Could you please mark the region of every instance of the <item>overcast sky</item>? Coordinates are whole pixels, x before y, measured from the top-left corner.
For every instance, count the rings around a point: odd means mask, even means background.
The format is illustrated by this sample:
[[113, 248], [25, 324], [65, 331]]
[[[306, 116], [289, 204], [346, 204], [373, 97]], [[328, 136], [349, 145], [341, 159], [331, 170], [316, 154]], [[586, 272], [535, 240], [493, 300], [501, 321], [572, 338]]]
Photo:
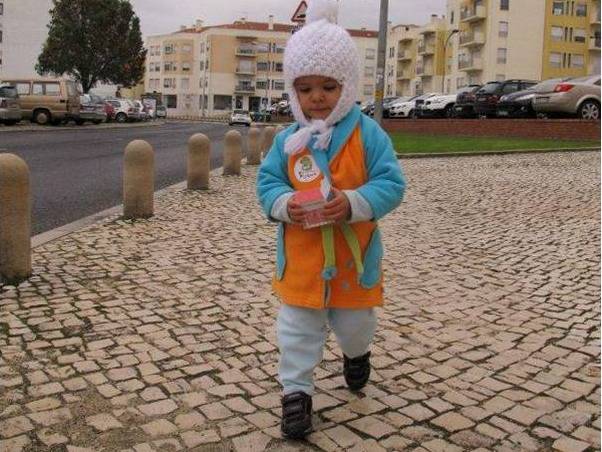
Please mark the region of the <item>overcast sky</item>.
[[[136, 13], [140, 17], [143, 36], [168, 33], [179, 30], [180, 25], [192, 25], [197, 18], [202, 19], [205, 25], [213, 25], [230, 23], [244, 16], [249, 20], [266, 22], [269, 14], [273, 14], [277, 23], [288, 23], [300, 0], [130, 0]], [[425, 24], [432, 14], [441, 15], [445, 13], [446, 0], [389, 0], [389, 18], [394, 24], [405, 23]], [[364, 27], [375, 30], [378, 28], [380, 0], [340, 0], [339, 24], [349, 28], [359, 28]]]

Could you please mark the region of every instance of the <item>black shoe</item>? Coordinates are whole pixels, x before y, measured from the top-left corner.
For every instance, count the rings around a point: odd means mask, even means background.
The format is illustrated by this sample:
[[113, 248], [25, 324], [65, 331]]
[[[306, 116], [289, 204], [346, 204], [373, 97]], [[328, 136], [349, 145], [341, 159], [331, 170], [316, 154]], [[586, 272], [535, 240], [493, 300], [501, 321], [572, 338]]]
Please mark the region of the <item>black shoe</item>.
[[370, 375], [370, 351], [359, 357], [353, 358], [351, 359], [344, 355], [344, 371], [343, 371], [346, 383], [351, 391], [357, 391], [363, 388], [366, 384]]
[[301, 391], [285, 395], [282, 399], [282, 410], [281, 431], [285, 437], [293, 439], [300, 439], [305, 437], [311, 429], [312, 397]]

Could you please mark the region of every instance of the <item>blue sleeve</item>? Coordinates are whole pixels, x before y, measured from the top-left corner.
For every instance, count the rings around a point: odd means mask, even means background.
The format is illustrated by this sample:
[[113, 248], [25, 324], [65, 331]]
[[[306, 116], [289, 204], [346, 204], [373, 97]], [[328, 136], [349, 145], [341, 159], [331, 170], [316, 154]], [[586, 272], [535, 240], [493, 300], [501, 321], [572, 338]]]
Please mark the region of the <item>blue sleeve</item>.
[[378, 220], [397, 207], [402, 201], [406, 186], [406, 182], [399, 162], [394, 152], [392, 142], [388, 134], [373, 120], [363, 115], [362, 120], [362, 139], [366, 156], [366, 162], [368, 174], [368, 182], [356, 190], [370, 203], [374, 215], [374, 219]]
[[283, 150], [284, 139], [287, 134], [283, 132], [277, 135], [270, 150], [259, 168], [256, 185], [256, 190], [258, 199], [263, 210], [268, 219], [274, 221], [271, 215], [273, 204], [281, 195], [294, 191], [288, 178], [288, 161], [284, 154]]

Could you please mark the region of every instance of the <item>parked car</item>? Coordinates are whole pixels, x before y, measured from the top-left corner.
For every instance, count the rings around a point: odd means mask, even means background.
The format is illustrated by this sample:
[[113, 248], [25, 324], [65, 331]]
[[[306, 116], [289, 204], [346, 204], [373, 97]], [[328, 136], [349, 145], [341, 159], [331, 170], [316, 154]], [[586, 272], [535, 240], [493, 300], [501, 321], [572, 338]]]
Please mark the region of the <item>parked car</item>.
[[13, 125], [22, 120], [22, 116], [19, 100], [19, 96], [16, 87], [11, 85], [6, 84], [4, 85], [0, 85], [0, 123], [7, 125]]
[[390, 107], [390, 114], [389, 112], [391, 118], [416, 118], [416, 108], [421, 106], [424, 101], [438, 94], [439, 93], [428, 93], [418, 96], [416, 96], [407, 100], [403, 99], [399, 102], [393, 103]]
[[360, 109], [363, 113], [367, 115], [372, 116], [374, 111], [374, 100], [370, 100], [360, 104]]
[[99, 124], [107, 120], [107, 115], [105, 109], [105, 103], [100, 97], [88, 94], [84, 94], [80, 96], [80, 110], [78, 115], [75, 119], [75, 122], [79, 125], [83, 125], [87, 120], [95, 124]]
[[[394, 97], [385, 97], [383, 100], [383, 118], [389, 118], [390, 116], [390, 108], [393, 104], [401, 102], [402, 102], [409, 99], [406, 97], [392, 96]], [[374, 113], [375, 106], [373, 106], [373, 112], [371, 113]]]
[[462, 91], [458, 92], [458, 93], [454, 107], [454, 116], [460, 118], [469, 118], [476, 117], [474, 106], [476, 99], [476, 94], [482, 86], [480, 85], [470, 85], [466, 91]]
[[134, 113], [134, 106], [132, 102], [127, 99], [108, 99], [107, 101], [112, 105], [115, 111], [114, 118], [116, 122], [123, 123], [137, 119], [131, 115], [135, 114]]
[[231, 114], [229, 122], [229, 125], [240, 124], [247, 125], [245, 126], [250, 126], [252, 122], [251, 118], [248, 111], [244, 110], [234, 110]]
[[549, 85], [553, 87], [559, 82], [567, 79], [558, 78], [544, 81], [527, 89], [513, 93], [504, 95], [499, 100], [497, 106], [497, 117], [506, 118], [533, 118], [538, 116], [534, 109], [532, 103], [535, 96], [536, 90]]
[[34, 78], [32, 79], [3, 79], [2, 83], [9, 84], [16, 87], [19, 97], [19, 101], [23, 118], [39, 124], [58, 124], [64, 121], [76, 119], [80, 111], [79, 88], [76, 82], [67, 79], [51, 78]]
[[167, 112], [166, 107], [162, 105], [158, 105], [156, 108], [155, 114], [157, 118], [166, 118], [167, 116]]
[[579, 118], [587, 120], [600, 120], [601, 83], [601, 79], [600, 75], [595, 75], [583, 77], [573, 78], [557, 83], [553, 86], [549, 84], [537, 89], [536, 94], [533, 100], [533, 106], [536, 112], [548, 115], [559, 114], [564, 114], [575, 115]]
[[459, 94], [472, 91], [475, 87], [481, 85], [470, 85], [459, 89], [458, 93], [452, 94], [443, 94], [434, 96], [425, 100], [423, 104], [417, 110], [417, 117], [430, 118], [450, 118], [454, 116], [454, 108]]
[[527, 89], [534, 86], [538, 83], [537, 81], [513, 79], [512, 80], [500, 81], [492, 81], [485, 84], [476, 94], [476, 98], [474, 107], [476, 115], [479, 117], [495, 117], [497, 112], [497, 105], [501, 96]]

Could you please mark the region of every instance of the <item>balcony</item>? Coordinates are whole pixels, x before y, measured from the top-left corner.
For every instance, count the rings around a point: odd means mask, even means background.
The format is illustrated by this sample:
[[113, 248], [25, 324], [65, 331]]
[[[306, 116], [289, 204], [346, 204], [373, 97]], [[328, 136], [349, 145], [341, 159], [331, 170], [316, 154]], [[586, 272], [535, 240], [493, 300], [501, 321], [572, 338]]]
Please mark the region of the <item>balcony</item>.
[[415, 39], [412, 37], [407, 35], [402, 37], [399, 40], [399, 42], [411, 42]]
[[600, 9], [595, 10], [595, 7], [590, 16], [590, 24], [593, 25], [600, 25], [601, 23], [601, 13]]
[[235, 71], [236, 74], [239, 75], [244, 75], [249, 76], [249, 75], [253, 76], [256, 75], [256, 71], [254, 67], [237, 67]]
[[237, 47], [235, 53], [236, 56], [251, 57], [256, 57], [257, 55], [255, 48], [249, 47]]
[[418, 45], [417, 49], [417, 53], [421, 55], [427, 55], [434, 54], [435, 52], [435, 48], [434, 43], [421, 41]]
[[416, 68], [416, 75], [418, 76], [422, 76], [424, 73], [424, 65], [417, 65]]
[[409, 70], [405, 70], [403, 71], [398, 71], [397, 80], [410, 80], [413, 78], [410, 71]]
[[484, 34], [477, 32], [465, 32], [460, 35], [459, 42], [460, 47], [469, 47], [480, 46], [485, 44], [485, 38]]
[[235, 94], [254, 94], [255, 92], [255, 85], [244, 84], [242, 85], [237, 85], [234, 90]]
[[481, 5], [476, 6], [471, 8], [464, 8], [461, 10], [461, 14], [460, 18], [461, 22], [465, 22], [469, 23], [476, 22], [486, 19], [487, 15], [485, 6]]
[[459, 58], [458, 63], [458, 69], [466, 72], [483, 71], [483, 66], [482, 59], [475, 57], [466, 57], [464, 58]]
[[592, 51], [600, 51], [601, 49], [601, 39], [600, 35], [595, 37], [591, 37], [589, 43], [589, 50]]
[[398, 53], [398, 61], [410, 61], [412, 60], [412, 56], [410, 51], [408, 50], [400, 50]]

